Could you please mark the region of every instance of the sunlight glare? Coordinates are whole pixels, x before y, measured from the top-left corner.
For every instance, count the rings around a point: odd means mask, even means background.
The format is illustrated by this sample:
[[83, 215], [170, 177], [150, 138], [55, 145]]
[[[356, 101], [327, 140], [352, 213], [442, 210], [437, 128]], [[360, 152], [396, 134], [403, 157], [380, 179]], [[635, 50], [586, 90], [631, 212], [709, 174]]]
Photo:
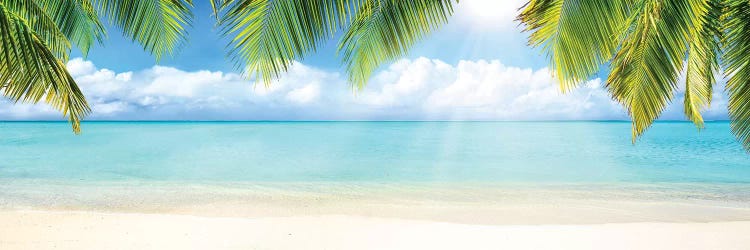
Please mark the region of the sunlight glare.
[[487, 27], [504, 28], [513, 25], [515, 17], [519, 11], [518, 9], [527, 1], [524, 0], [463, 0], [458, 5], [457, 14], [471, 25], [483, 27]]

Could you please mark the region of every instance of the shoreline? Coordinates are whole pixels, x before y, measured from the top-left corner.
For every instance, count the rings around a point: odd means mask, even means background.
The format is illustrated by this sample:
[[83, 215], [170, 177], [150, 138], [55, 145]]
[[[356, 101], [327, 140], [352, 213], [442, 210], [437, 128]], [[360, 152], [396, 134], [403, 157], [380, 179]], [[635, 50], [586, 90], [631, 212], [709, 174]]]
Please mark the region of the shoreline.
[[0, 249], [325, 249], [741, 249], [750, 243], [750, 184], [656, 184], [600, 183], [596, 184], [438, 183], [205, 183], [169, 182], [79, 182], [12, 181], [0, 183]]
[[608, 223], [657, 222], [699, 222], [750, 221], [750, 185], [740, 184], [718, 185], [633, 184], [543, 185], [441, 183], [391, 184], [315, 183], [244, 183], [202, 184], [137, 182], [133, 183], [97, 183], [82, 184], [38, 182], [0, 182], [0, 212], [37, 210], [41, 211], [169, 214], [214, 217], [257, 218], [340, 215], [487, 225], [601, 224]]
[[0, 248], [12, 250], [19, 249], [240, 249], [742, 249], [750, 244], [750, 221], [693, 223], [640, 222], [636, 223], [513, 225], [476, 225], [402, 219], [341, 215], [247, 218], [227, 217], [206, 217], [186, 215], [48, 211], [0, 211]]

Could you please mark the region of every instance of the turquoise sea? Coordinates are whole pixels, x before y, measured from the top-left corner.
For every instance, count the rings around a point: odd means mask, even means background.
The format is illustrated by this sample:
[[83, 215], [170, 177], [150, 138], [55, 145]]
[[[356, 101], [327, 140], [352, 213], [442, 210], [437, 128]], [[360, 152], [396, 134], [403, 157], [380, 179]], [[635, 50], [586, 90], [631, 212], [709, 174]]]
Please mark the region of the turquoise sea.
[[124, 181], [293, 182], [416, 182], [566, 183], [750, 183], [750, 157], [731, 134], [728, 122], [709, 122], [704, 130], [699, 131], [689, 122], [658, 122], [635, 144], [631, 143], [629, 122], [85, 122], [82, 135], [74, 135], [66, 122], [1, 122], [0, 127], [0, 180], [22, 180], [80, 182]]
[[240, 217], [343, 215], [401, 218], [475, 224], [598, 223], [662, 221], [677, 222], [745, 221], [750, 217], [750, 156], [733, 137], [726, 122], [711, 122], [700, 132], [689, 122], [658, 122], [635, 145], [631, 143], [629, 122], [85, 122], [82, 135], [74, 135], [66, 122], [1, 122], [0, 127], [0, 210], [47, 210], [186, 214], [200, 216]]

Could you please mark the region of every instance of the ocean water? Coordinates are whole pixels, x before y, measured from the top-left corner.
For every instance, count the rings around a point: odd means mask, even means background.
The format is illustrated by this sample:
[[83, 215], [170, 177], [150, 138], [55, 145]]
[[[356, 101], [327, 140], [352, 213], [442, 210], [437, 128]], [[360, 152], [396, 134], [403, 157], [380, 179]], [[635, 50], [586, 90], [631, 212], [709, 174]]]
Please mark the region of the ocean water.
[[731, 134], [728, 122], [710, 122], [699, 132], [692, 124], [684, 122], [658, 122], [635, 144], [631, 143], [629, 122], [87, 122], [83, 124], [83, 134], [75, 136], [65, 122], [1, 122], [0, 127], [0, 180], [11, 181], [26, 180], [76, 182], [136, 181], [195, 182], [297, 182], [444, 183], [457, 182], [508, 183], [682, 183], [750, 184], [750, 157]]

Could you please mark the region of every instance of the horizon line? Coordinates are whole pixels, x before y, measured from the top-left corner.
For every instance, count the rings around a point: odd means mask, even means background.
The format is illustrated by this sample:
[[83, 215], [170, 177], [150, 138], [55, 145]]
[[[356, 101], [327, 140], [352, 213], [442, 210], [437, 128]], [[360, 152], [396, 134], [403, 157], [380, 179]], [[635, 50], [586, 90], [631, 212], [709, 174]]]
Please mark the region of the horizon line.
[[[98, 122], [633, 122], [630, 120], [620, 120], [616, 119], [598, 120], [201, 120], [188, 120], [169, 119], [165, 120], [91, 120], [81, 121], [81, 123]], [[0, 120], [0, 122], [52, 122], [67, 123], [70, 121], [62, 120]], [[676, 122], [693, 123], [692, 121], [686, 120], [655, 120], [654, 123], [665, 122]], [[703, 122], [728, 122], [732, 120], [706, 120]]]

